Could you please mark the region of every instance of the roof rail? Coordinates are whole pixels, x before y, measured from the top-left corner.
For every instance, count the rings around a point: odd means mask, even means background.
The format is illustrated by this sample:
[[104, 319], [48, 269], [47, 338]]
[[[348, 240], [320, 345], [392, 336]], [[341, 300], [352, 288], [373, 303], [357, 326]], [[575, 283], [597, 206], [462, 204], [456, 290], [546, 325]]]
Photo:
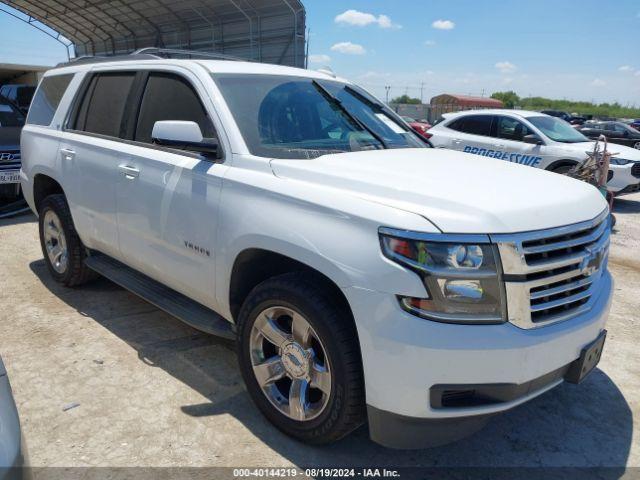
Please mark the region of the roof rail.
[[67, 66], [117, 61], [125, 61], [148, 60], [167, 58], [181, 58], [185, 57], [191, 59], [210, 59], [234, 61], [252, 61], [250, 60], [213, 52], [207, 52], [191, 50], [162, 48], [156, 47], [145, 47], [137, 50], [129, 54], [117, 55], [95, 56], [83, 56], [72, 59], [67, 62], [63, 62], [56, 65], [55, 68]]
[[72, 59], [67, 62], [58, 63], [54, 68], [58, 68], [67, 66], [88, 64], [97, 63], [119, 61], [151, 60], [163, 58], [158, 56], [149, 54], [135, 54], [135, 52], [131, 54], [103, 56], [83, 56]]
[[251, 60], [214, 52], [210, 52], [184, 49], [175, 49], [155, 47], [145, 47], [135, 51], [130, 55], [153, 55], [162, 58], [174, 58], [184, 56], [190, 58], [211, 59], [235, 61], [251, 61]]

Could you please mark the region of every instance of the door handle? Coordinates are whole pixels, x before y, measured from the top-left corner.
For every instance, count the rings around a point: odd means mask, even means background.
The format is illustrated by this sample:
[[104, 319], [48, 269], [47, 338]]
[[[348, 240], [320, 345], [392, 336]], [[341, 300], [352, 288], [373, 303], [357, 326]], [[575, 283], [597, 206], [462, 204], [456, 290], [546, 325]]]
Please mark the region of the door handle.
[[75, 151], [71, 149], [65, 148], [61, 148], [63, 149], [60, 149], [61, 158], [64, 160], [69, 161], [73, 160], [75, 157]]
[[126, 178], [130, 180], [137, 178], [139, 176], [140, 170], [132, 166], [128, 165], [119, 165], [118, 168], [125, 177]]

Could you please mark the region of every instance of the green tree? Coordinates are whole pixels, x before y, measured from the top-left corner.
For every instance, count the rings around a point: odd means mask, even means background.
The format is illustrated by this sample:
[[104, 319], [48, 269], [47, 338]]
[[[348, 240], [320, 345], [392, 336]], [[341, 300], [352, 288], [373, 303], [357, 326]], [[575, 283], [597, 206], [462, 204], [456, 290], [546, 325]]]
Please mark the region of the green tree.
[[502, 101], [505, 108], [513, 108], [520, 103], [520, 99], [518, 95], [513, 91], [507, 91], [503, 92], [496, 92], [491, 95], [491, 98], [496, 99]]
[[391, 103], [396, 104], [421, 104], [421, 103], [420, 99], [410, 97], [406, 94], [395, 98], [391, 100]]
[[527, 110], [538, 111], [546, 109], [564, 111], [570, 114], [575, 112], [582, 115], [590, 115], [595, 117], [610, 118], [640, 118], [640, 109], [634, 107], [621, 105], [619, 102], [594, 104], [593, 102], [581, 101], [559, 100], [542, 97], [533, 97], [519, 98], [517, 94], [511, 90], [507, 92], [496, 92], [491, 97], [500, 100], [504, 103], [505, 108], [511, 108], [518, 106]]

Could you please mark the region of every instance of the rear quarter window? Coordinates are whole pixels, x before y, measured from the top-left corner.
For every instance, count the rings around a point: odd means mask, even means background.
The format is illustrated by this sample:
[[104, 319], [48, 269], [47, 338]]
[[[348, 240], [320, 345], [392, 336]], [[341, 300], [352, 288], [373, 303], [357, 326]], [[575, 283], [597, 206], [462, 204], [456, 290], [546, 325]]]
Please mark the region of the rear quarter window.
[[465, 116], [454, 121], [448, 125], [449, 128], [458, 131], [469, 134], [483, 136], [490, 136], [493, 116], [489, 115], [468, 115], [470, 116]]
[[27, 118], [27, 124], [41, 125], [46, 126], [50, 125], [62, 98], [68, 87], [72, 79], [74, 74], [65, 74], [45, 77], [41, 82], [32, 101]]

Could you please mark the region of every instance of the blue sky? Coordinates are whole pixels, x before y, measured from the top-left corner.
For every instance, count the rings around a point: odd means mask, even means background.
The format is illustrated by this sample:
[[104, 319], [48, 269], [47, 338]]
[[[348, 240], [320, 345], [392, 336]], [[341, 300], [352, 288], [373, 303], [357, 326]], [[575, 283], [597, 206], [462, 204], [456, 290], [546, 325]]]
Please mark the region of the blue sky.
[[[611, 101], [640, 106], [640, 0], [546, 0], [524, 1], [502, 0], [411, 0], [303, 0], [307, 11], [307, 25], [311, 31], [310, 39], [311, 69], [329, 65], [337, 74], [354, 80], [384, 98], [386, 84], [391, 86], [391, 97], [405, 93], [419, 97], [421, 82], [425, 101], [438, 93], [489, 94], [497, 90], [513, 89], [521, 96], [538, 95], [579, 100]], [[65, 48], [44, 34], [0, 12], [0, 62], [51, 64], [66, 59]]]

